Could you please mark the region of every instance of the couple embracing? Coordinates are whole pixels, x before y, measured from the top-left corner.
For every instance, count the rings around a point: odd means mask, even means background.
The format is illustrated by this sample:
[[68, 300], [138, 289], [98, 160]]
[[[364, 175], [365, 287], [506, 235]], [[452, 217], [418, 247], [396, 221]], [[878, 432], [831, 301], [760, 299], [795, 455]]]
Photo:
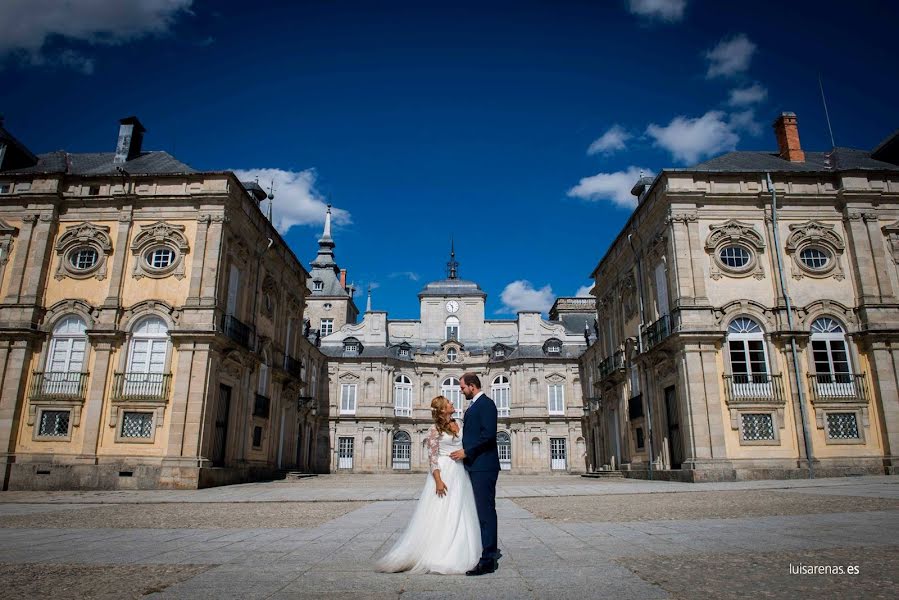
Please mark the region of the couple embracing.
[[497, 547], [497, 520], [495, 506], [495, 489], [500, 468], [496, 442], [497, 426], [497, 410], [493, 401], [482, 392], [479, 378], [475, 374], [465, 373], [460, 379], [460, 391], [471, 402], [465, 413], [461, 427], [453, 418], [455, 408], [450, 400], [440, 395], [431, 401], [433, 423], [427, 438], [430, 473], [407, 528], [391, 550], [378, 563], [378, 571], [399, 572], [481, 575], [495, 572], [501, 554]]

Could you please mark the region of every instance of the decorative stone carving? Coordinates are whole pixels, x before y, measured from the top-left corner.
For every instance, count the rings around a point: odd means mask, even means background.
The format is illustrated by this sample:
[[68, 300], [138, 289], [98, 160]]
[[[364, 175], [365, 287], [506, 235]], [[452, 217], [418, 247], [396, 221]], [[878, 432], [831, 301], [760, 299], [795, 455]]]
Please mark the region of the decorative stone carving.
[[626, 318], [630, 319], [636, 316], [637, 310], [636, 286], [633, 275], [629, 272], [622, 280], [619, 285], [619, 292]]
[[58, 265], [54, 278], [60, 280], [69, 277], [79, 279], [95, 278], [99, 280], [105, 279], [107, 272], [107, 260], [113, 251], [112, 242], [109, 234], [110, 228], [106, 226], [98, 226], [88, 222], [84, 222], [66, 229], [57, 242], [56, 247], [58, 257]]
[[[792, 260], [792, 277], [798, 280], [805, 276], [820, 278], [832, 276], [837, 280], [841, 280], [845, 278], [840, 259], [845, 249], [845, 245], [842, 239], [833, 226], [824, 224], [817, 221], [810, 221], [800, 224], [791, 224], [789, 228], [791, 232], [785, 243], [785, 250]], [[813, 258], [820, 261], [822, 256], [828, 256], [827, 263], [817, 269], [803, 260], [803, 252], [815, 253], [814, 257], [805, 257], [807, 261], [814, 263]]]
[[[705, 247], [706, 252], [710, 254], [711, 262], [710, 275], [712, 279], [717, 280], [725, 276], [736, 277], [743, 277], [752, 276], [758, 279], [763, 279], [766, 273], [758, 256], [764, 252], [765, 244], [763, 237], [752, 224], [732, 219], [722, 224], [710, 226], [710, 233], [706, 240]], [[748, 259], [743, 265], [735, 266], [724, 261], [721, 256], [722, 250], [729, 247], [735, 247], [748, 253]]]
[[882, 230], [889, 243], [894, 262], [899, 263], [899, 221], [892, 224], [884, 226]]
[[135, 236], [131, 249], [136, 258], [133, 273], [135, 280], [143, 277], [162, 278], [173, 275], [178, 279], [184, 278], [185, 256], [188, 252], [189, 248], [183, 225], [174, 225], [161, 221], [149, 225], [140, 226], [140, 232]]

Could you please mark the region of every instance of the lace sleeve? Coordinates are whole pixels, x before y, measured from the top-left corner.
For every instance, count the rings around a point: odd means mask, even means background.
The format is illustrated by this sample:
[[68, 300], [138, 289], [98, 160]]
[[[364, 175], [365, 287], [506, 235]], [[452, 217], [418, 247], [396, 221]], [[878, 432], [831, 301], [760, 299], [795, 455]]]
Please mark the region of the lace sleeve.
[[435, 426], [433, 426], [429, 429], [426, 442], [427, 442], [428, 451], [429, 469], [431, 473], [438, 469], [439, 432]]

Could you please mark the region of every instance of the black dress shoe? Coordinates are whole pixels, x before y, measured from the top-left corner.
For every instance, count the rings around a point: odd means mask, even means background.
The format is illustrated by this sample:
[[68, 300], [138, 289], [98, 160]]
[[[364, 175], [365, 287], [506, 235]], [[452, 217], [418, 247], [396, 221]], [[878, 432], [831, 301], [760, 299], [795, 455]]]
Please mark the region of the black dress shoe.
[[497, 568], [497, 563], [494, 559], [489, 561], [485, 561], [479, 562], [477, 566], [473, 569], [466, 572], [466, 576], [478, 576], [495, 572]]

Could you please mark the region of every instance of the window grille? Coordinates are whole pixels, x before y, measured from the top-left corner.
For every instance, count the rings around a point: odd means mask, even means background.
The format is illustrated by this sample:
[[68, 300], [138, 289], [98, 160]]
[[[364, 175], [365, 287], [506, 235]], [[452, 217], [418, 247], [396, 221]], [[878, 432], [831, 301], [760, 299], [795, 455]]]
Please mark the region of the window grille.
[[744, 413], [742, 416], [742, 431], [743, 439], [747, 441], [775, 440], [773, 419], [771, 413]]
[[847, 413], [827, 413], [826, 416], [828, 436], [833, 439], [860, 439], [856, 413], [849, 412]]
[[124, 412], [121, 433], [121, 438], [152, 438], [153, 414], [146, 412]]
[[70, 415], [70, 411], [56, 411], [42, 410], [39, 426], [39, 435], [47, 437], [65, 437], [68, 435]]

